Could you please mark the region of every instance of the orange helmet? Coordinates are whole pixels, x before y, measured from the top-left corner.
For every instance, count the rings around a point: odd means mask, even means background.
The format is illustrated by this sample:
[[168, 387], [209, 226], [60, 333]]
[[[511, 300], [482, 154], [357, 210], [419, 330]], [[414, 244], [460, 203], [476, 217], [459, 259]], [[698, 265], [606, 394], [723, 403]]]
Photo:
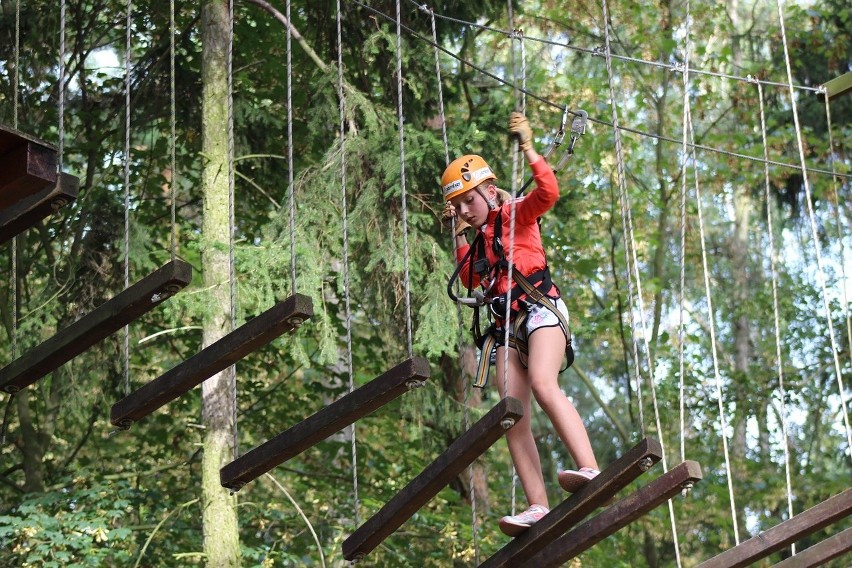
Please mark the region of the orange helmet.
[[448, 201], [454, 197], [464, 193], [475, 187], [484, 181], [497, 179], [492, 170], [482, 157], [475, 155], [465, 155], [451, 162], [444, 171], [441, 181], [444, 201]]

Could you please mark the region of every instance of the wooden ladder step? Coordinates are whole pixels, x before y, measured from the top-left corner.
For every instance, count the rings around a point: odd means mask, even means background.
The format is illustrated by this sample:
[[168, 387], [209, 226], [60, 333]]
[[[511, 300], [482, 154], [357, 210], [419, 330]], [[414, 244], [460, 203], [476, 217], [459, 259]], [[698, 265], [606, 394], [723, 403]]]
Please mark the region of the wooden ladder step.
[[611, 497], [623, 489], [662, 458], [662, 449], [659, 442], [652, 438], [645, 438], [609, 466], [580, 490], [566, 499], [530, 528], [514, 539], [480, 565], [481, 568], [512, 568], [519, 565], [523, 559], [530, 558], [583, 519], [594, 510], [606, 504]]
[[51, 145], [5, 125], [0, 125], [0, 211], [19, 201], [40, 191], [46, 187], [53, 186], [57, 183], [57, 149]]
[[538, 567], [560, 566], [657, 507], [679, 493], [685, 485], [694, 483], [702, 479], [701, 468], [697, 462], [687, 460], [583, 523], [557, 539], [548, 546], [519, 566]]
[[152, 309], [179, 291], [191, 281], [192, 270], [189, 264], [180, 260], [173, 260], [123, 291], [0, 370], [0, 389], [8, 393], [14, 393], [28, 386]]
[[781, 523], [700, 564], [696, 568], [735, 568], [747, 566], [829, 525], [850, 515], [852, 508], [852, 487]]
[[776, 564], [771, 568], [811, 568], [822, 565], [851, 551], [852, 551], [852, 527], [845, 529], [845, 530], [809, 547], [786, 559]]
[[75, 200], [78, 194], [79, 184], [79, 179], [69, 174], [62, 173], [59, 178], [59, 182], [17, 202], [0, 211], [0, 244], [4, 243]]
[[376, 513], [342, 543], [343, 557], [350, 561], [358, 561], [371, 551], [404, 523], [491, 446], [523, 416], [523, 405], [519, 400], [506, 396], [468, 430], [460, 435], [441, 455]]
[[285, 333], [296, 329], [313, 314], [311, 297], [300, 294], [295, 294], [248, 321], [241, 326], [114, 404], [111, 410], [111, 424], [124, 429], [200, 384], [215, 374], [221, 371]]
[[397, 398], [410, 389], [419, 386], [431, 376], [428, 362], [422, 358], [416, 357], [407, 360], [366, 384], [330, 404], [311, 416], [224, 466], [220, 470], [221, 485], [236, 492], [247, 483], [294, 457], [382, 406]]

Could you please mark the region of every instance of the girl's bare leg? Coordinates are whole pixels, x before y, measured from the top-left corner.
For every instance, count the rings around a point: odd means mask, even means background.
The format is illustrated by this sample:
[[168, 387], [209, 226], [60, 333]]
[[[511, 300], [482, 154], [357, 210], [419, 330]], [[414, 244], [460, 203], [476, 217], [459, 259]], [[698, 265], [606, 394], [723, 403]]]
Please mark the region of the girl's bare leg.
[[538, 403], [550, 419], [556, 431], [579, 468], [586, 467], [598, 469], [597, 464], [589, 438], [581, 417], [574, 406], [560, 388], [558, 382], [558, 376], [565, 348], [565, 337], [560, 327], [548, 327], [535, 330], [529, 337], [528, 342], [529, 357], [527, 375], [531, 389]]
[[[536, 504], [548, 507], [548, 502], [539, 455], [531, 429], [531, 390], [526, 371], [520, 363], [516, 349], [509, 349], [508, 395], [521, 401], [523, 405], [524, 415], [506, 434], [507, 443], [517, 473], [529, 505]], [[497, 348], [495, 381], [501, 397], [505, 396], [504, 372], [505, 348]]]

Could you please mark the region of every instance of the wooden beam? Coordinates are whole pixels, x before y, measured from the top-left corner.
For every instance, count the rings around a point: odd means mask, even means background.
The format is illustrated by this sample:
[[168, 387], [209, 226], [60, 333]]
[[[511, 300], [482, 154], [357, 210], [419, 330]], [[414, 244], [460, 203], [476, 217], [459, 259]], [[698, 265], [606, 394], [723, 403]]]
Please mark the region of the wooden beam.
[[852, 551], [852, 527], [845, 530], [809, 547], [786, 559], [772, 566], [772, 568], [811, 568], [820, 566], [848, 552]]
[[822, 97], [827, 96], [829, 100], [833, 100], [846, 93], [852, 91], [852, 72], [848, 72], [827, 82], [822, 85], [824, 89], [824, 93], [820, 93]]
[[57, 150], [51, 145], [4, 125], [0, 125], [0, 211], [17, 202], [45, 188], [57, 184]]
[[697, 482], [702, 478], [701, 468], [697, 462], [687, 460], [587, 521], [560, 537], [526, 562], [518, 565], [535, 568], [542, 567], [559, 566], [646, 514], [679, 493], [685, 485]]
[[134, 284], [0, 370], [0, 389], [8, 393], [14, 393], [28, 386], [152, 309], [179, 291], [191, 281], [192, 270], [190, 264], [175, 259]]
[[62, 173], [57, 184], [43, 189], [29, 197], [23, 199], [0, 211], [0, 244], [4, 243], [75, 200], [78, 194], [79, 181], [77, 177], [68, 174]]
[[848, 517], [852, 509], [852, 487], [781, 523], [700, 564], [696, 568], [735, 568], [747, 566], [839, 520]]
[[566, 499], [524, 533], [515, 538], [480, 565], [480, 568], [512, 568], [519, 565], [522, 559], [529, 558], [537, 553], [615, 495], [662, 458], [662, 447], [656, 439], [646, 438], [609, 466], [579, 491]]
[[523, 416], [523, 406], [519, 400], [508, 397], [503, 399], [482, 418], [453, 442], [441, 455], [376, 513], [342, 543], [343, 556], [346, 560], [357, 561], [370, 552], [437, 494], [497, 440]]
[[114, 404], [111, 410], [111, 424], [126, 429], [135, 422], [182, 395], [212, 376], [221, 371], [285, 333], [296, 329], [313, 314], [311, 297], [295, 294], [248, 321], [241, 326]]
[[220, 481], [224, 487], [237, 491], [247, 483], [276, 467], [398, 397], [412, 388], [420, 385], [430, 377], [429, 363], [424, 359], [415, 357], [407, 360], [366, 384], [325, 407], [321, 410], [221, 468]]

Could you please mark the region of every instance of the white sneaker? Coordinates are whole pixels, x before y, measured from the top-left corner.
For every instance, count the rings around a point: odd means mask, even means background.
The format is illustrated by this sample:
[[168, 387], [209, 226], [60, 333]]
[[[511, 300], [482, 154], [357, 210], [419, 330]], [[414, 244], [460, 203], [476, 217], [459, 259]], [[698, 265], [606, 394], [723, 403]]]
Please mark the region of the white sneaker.
[[576, 492], [598, 475], [600, 474], [600, 470], [584, 467], [578, 470], [566, 470], [559, 472], [558, 477], [560, 486], [566, 491], [572, 493]]
[[527, 510], [517, 515], [511, 516], [504, 516], [500, 521], [500, 527], [502, 532], [509, 536], [517, 536], [522, 533], [546, 515], [550, 509], [540, 505], [531, 505]]

